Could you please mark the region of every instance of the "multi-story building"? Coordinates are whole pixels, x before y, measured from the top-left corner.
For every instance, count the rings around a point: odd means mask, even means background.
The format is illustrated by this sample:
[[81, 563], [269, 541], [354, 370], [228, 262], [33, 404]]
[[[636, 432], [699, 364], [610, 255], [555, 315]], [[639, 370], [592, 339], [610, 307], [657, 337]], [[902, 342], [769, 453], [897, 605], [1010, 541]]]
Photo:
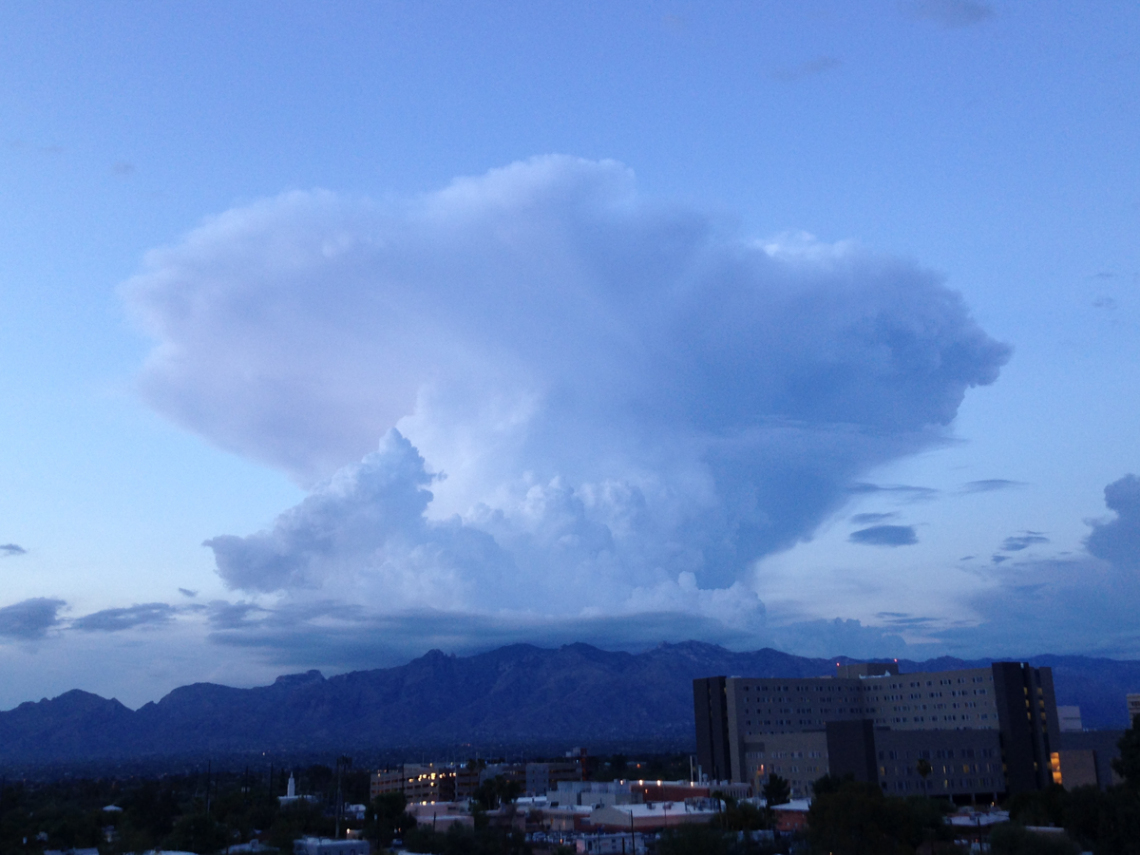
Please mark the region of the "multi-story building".
[[1140, 693], [1128, 693], [1126, 697], [1129, 726], [1134, 721], [1136, 716], [1140, 714]]
[[373, 774], [370, 787], [370, 794], [373, 799], [382, 793], [393, 792], [403, 792], [409, 803], [430, 802], [449, 802], [456, 798], [456, 770], [451, 767], [437, 767], [433, 764], [405, 764], [393, 770], [382, 770]]
[[947, 795], [990, 794], [1040, 789], [1055, 779], [1059, 730], [1051, 670], [1017, 663], [995, 663], [991, 668], [900, 674], [896, 664], [838, 665], [836, 678], [763, 678], [713, 677], [693, 681], [699, 762], [704, 775], [758, 785], [772, 770], [792, 781], [798, 795], [806, 795], [810, 782], [825, 774], [854, 774], [857, 780], [875, 781], [890, 791], [919, 790]]
[[529, 796], [541, 796], [553, 789], [557, 789], [560, 782], [581, 781], [581, 771], [580, 764], [575, 761], [561, 761], [559, 762], [531, 762], [526, 764], [525, 769], [526, 782], [525, 794]]

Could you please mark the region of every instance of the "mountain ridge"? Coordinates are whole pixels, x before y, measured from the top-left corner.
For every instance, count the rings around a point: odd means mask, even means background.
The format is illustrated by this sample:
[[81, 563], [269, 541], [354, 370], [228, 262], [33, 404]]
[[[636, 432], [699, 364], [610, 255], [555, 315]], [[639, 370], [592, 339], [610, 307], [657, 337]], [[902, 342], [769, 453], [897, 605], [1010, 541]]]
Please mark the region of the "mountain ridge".
[[[663, 644], [639, 653], [606, 651], [581, 642], [551, 649], [520, 643], [469, 656], [454, 656], [435, 649], [398, 667], [348, 672], [327, 678], [316, 670], [282, 675], [269, 685], [244, 689], [203, 682], [181, 686], [133, 711], [116, 700], [77, 690], [0, 712], [0, 762], [55, 762], [76, 759], [151, 757], [180, 754], [320, 750], [350, 746], [383, 749], [483, 742], [498, 744], [656, 741], [685, 746], [694, 740], [691, 679], [706, 676], [806, 677], [833, 674], [836, 662], [855, 661], [842, 656], [827, 659], [802, 657], [769, 648], [739, 653], [702, 641]], [[1059, 704], [1080, 704], [1086, 727], [1127, 727], [1124, 694], [1140, 689], [1140, 662], [1045, 654], [1027, 661], [1053, 668]], [[899, 660], [903, 672], [987, 666], [991, 661], [941, 657], [923, 662]]]

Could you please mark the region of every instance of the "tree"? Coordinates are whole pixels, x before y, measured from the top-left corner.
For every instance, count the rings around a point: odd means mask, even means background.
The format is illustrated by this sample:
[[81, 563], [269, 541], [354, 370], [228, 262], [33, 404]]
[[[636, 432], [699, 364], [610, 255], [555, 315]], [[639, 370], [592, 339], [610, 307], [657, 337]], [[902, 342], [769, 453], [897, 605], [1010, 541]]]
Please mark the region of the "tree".
[[291, 852], [293, 841], [304, 836], [331, 836], [334, 830], [334, 824], [331, 818], [325, 817], [323, 809], [318, 805], [301, 801], [288, 806], [278, 811], [272, 825], [268, 830], [268, 843], [283, 852]]
[[933, 770], [932, 764], [925, 758], [920, 758], [916, 764], [916, 771], [921, 778], [925, 781], [932, 774]]
[[1068, 834], [1080, 843], [1085, 850], [1092, 850], [1099, 838], [1105, 797], [1097, 785], [1087, 785], [1075, 788], [1067, 793], [1063, 803], [1063, 824]]
[[843, 855], [901, 855], [912, 852], [925, 841], [950, 839], [951, 835], [938, 806], [925, 797], [915, 797], [906, 800], [886, 797], [876, 784], [845, 780], [835, 789], [828, 791], [830, 782], [825, 782], [824, 794], [817, 792], [808, 814], [809, 839], [815, 852]]
[[380, 793], [368, 806], [365, 819], [364, 836], [380, 848], [388, 848], [395, 838], [403, 838], [407, 831], [416, 825], [416, 819], [406, 812], [407, 799], [403, 792]]
[[750, 831], [773, 828], [774, 818], [772, 812], [769, 808], [760, 808], [746, 802], [739, 802], [730, 795], [718, 791], [711, 794], [712, 798], [717, 798], [724, 802], [724, 808], [711, 822], [711, 826], [729, 831]]
[[1112, 761], [1113, 769], [1124, 778], [1127, 784], [1134, 789], [1140, 789], [1140, 714], [1133, 717], [1131, 727], [1125, 731], [1118, 744], [1120, 756]]
[[719, 828], [697, 824], [685, 824], [679, 827], [668, 829], [662, 833], [657, 849], [658, 855], [730, 855], [732, 840]]
[[1132, 786], [1125, 785], [1110, 788], [1102, 796], [1100, 807], [1096, 844], [1093, 850], [1099, 855], [1136, 855], [1140, 850], [1140, 797]]
[[769, 808], [789, 802], [791, 790], [788, 780], [783, 778], [775, 773], [771, 773], [762, 789], [762, 794]]
[[1080, 847], [1063, 833], [1035, 833], [1019, 825], [1011, 823], [995, 826], [989, 836], [990, 850], [993, 855], [1079, 855]]
[[855, 779], [853, 773], [847, 773], [842, 776], [836, 776], [829, 773], [816, 780], [812, 786], [812, 791], [815, 796], [838, 792], [845, 783], [854, 783]]
[[1049, 785], [1045, 790], [1018, 793], [1011, 798], [1008, 805], [1011, 820], [1024, 826], [1061, 826], [1064, 821], [1064, 804], [1067, 794], [1062, 786], [1054, 783]]
[[165, 843], [164, 848], [197, 852], [212, 852], [226, 845], [227, 837], [225, 828], [206, 814], [203, 805], [199, 805], [198, 810], [183, 815], [175, 824]]
[[522, 792], [521, 785], [516, 781], [507, 779], [500, 775], [482, 782], [473, 794], [473, 799], [479, 807], [485, 810], [492, 810], [503, 804], [514, 802]]

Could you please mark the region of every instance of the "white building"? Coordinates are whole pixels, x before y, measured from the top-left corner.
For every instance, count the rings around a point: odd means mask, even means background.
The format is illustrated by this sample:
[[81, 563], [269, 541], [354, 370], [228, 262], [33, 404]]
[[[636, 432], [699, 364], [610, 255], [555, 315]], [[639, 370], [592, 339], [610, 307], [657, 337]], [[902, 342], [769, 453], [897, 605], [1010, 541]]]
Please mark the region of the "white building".
[[299, 839], [294, 842], [294, 855], [371, 855], [370, 844], [365, 840], [335, 840], [324, 838], [307, 837]]
[[612, 805], [597, 808], [591, 812], [589, 822], [592, 827], [620, 833], [626, 831], [657, 831], [690, 823], [708, 823], [718, 814], [719, 802], [714, 808], [711, 799], [708, 806], [697, 806], [684, 802], [655, 802], [643, 804]]
[[1074, 705], [1062, 706], [1057, 707], [1059, 726], [1061, 732], [1082, 732], [1083, 730], [1081, 719], [1080, 707]]

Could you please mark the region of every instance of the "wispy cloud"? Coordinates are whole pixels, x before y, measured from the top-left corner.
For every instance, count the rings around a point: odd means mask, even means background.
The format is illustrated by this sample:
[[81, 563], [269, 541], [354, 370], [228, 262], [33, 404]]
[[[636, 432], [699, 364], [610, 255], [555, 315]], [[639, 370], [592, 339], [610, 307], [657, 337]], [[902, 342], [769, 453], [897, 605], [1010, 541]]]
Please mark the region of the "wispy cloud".
[[1006, 479], [985, 479], [968, 482], [962, 486], [961, 491], [964, 493], [976, 493], [991, 492], [1022, 487], [1025, 483]]
[[103, 610], [84, 616], [72, 621], [71, 628], [86, 632], [116, 632], [143, 626], [153, 626], [167, 624], [177, 612], [174, 607], [163, 603], [147, 603], [124, 608], [115, 608]]
[[879, 523], [898, 517], [898, 512], [869, 512], [852, 515], [849, 520], [856, 525], [867, 525]]
[[0, 636], [18, 640], [33, 640], [44, 637], [48, 630], [58, 625], [60, 621], [57, 613], [67, 605], [64, 600], [43, 597], [28, 599], [0, 609]]
[[960, 28], [979, 24], [994, 16], [995, 12], [991, 4], [974, 0], [917, 0], [903, 6], [911, 16], [920, 19], [932, 21], [948, 28]]
[[852, 532], [849, 536], [849, 541], [860, 544], [893, 547], [912, 545], [918, 542], [916, 534], [913, 526], [893, 525], [878, 525]]
[[924, 628], [939, 623], [936, 618], [915, 616], [909, 613], [891, 612], [880, 612], [875, 616], [886, 624], [896, 627], [903, 628]]
[[933, 499], [940, 495], [940, 491], [934, 488], [909, 485], [878, 485], [866, 482], [853, 484], [848, 491], [854, 494], [866, 494], [883, 493], [893, 495], [906, 501], [920, 501]]
[[12, 557], [26, 554], [27, 550], [15, 543], [8, 543], [6, 544], [0, 544], [0, 557]]
[[809, 77], [813, 77], [842, 66], [842, 61], [832, 56], [822, 56], [798, 65], [785, 68], [777, 69], [771, 72], [771, 78], [783, 82], [796, 82]]
[[1031, 531], [1027, 531], [1019, 535], [1015, 535], [1008, 537], [1004, 540], [1000, 549], [1007, 552], [1021, 551], [1035, 545], [1048, 543], [1051, 541], [1041, 532]]
[[198, 591], [180, 587], [177, 590], [184, 596], [190, 598], [194, 598], [198, 596]]

